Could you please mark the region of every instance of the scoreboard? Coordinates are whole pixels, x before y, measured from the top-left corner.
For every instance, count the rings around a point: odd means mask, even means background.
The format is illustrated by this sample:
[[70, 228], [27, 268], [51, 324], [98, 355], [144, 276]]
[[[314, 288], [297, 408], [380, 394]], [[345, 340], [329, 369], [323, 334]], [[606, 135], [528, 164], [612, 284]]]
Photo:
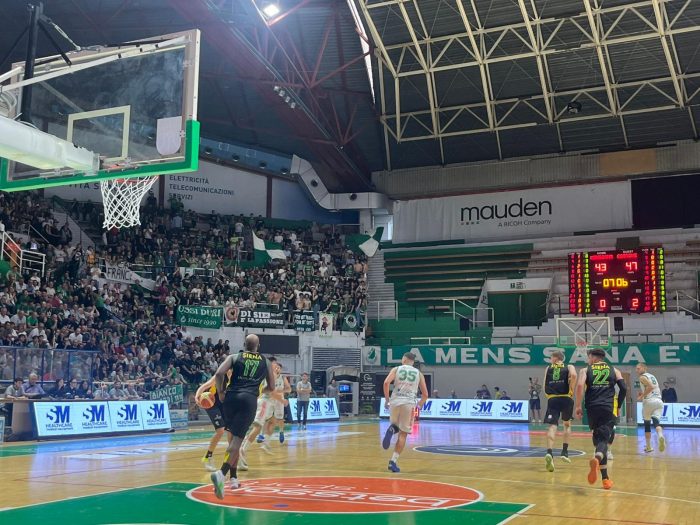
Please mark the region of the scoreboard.
[[587, 252], [572, 253], [568, 255], [570, 314], [590, 314], [664, 312], [666, 308], [664, 248], [641, 248], [634, 250]]

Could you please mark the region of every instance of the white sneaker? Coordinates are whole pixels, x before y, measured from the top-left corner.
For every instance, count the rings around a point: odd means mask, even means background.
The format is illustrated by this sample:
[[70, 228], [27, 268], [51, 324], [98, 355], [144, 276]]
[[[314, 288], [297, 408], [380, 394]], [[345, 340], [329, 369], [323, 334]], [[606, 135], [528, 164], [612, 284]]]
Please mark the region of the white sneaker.
[[248, 471], [249, 469], [245, 453], [241, 450], [239, 454], [239, 458], [237, 466], [237, 469], [243, 471]]
[[659, 450], [660, 452], [664, 452], [666, 448], [666, 441], [664, 436], [660, 436], [658, 439], [658, 444]]
[[224, 498], [225, 481], [225, 477], [221, 471], [217, 470], [211, 474], [210, 478], [214, 486], [215, 494], [218, 499], [223, 500]]
[[270, 447], [268, 442], [263, 442], [261, 446], [261, 448], [265, 453], [269, 454], [273, 454], [273, 452]]
[[613, 460], [614, 458], [613, 452], [612, 451], [608, 451], [607, 454], [607, 459], [609, 460]]
[[212, 459], [211, 457], [209, 458], [202, 458], [202, 463], [205, 469], [210, 472], [213, 472], [217, 470], [217, 467], [212, 463]]
[[239, 488], [240, 487], [240, 483], [238, 479], [232, 477], [231, 479], [230, 477], [229, 487], [231, 490], [235, 490]]

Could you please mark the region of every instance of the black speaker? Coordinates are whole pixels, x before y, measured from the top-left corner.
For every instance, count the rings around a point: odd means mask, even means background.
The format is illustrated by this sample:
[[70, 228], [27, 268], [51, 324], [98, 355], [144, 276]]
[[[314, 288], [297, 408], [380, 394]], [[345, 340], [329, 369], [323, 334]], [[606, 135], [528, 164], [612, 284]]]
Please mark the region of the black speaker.
[[326, 389], [326, 371], [313, 371], [312, 369], [310, 376], [310, 380], [314, 392], [320, 395], [324, 394]]
[[471, 319], [465, 318], [460, 318], [459, 323], [460, 327], [460, 331], [469, 331], [471, 328]]
[[614, 322], [614, 330], [619, 332], [624, 330], [624, 318], [622, 317], [615, 317], [613, 318]]

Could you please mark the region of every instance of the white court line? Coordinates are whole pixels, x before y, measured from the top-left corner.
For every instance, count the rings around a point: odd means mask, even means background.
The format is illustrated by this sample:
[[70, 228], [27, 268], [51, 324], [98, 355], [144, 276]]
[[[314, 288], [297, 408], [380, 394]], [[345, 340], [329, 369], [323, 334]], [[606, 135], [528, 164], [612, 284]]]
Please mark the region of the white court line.
[[140, 489], [154, 487], [169, 484], [175, 482], [161, 482], [163, 483], [150, 484], [124, 488], [117, 488], [103, 492], [93, 494], [67, 497], [57, 500], [53, 500], [14, 507], [8, 507], [0, 509], [0, 511], [16, 510], [43, 505], [87, 498], [95, 496], [101, 496], [109, 494], [122, 492], [130, 490]]
[[[530, 504], [526, 506], [526, 507], [515, 513], [511, 516], [500, 522], [498, 525], [502, 525], [508, 522], [517, 518], [524, 517], [529, 517], [524, 514], [526, 512], [535, 506], [535, 504]], [[497, 502], [500, 503], [507, 503], [505, 502]]]

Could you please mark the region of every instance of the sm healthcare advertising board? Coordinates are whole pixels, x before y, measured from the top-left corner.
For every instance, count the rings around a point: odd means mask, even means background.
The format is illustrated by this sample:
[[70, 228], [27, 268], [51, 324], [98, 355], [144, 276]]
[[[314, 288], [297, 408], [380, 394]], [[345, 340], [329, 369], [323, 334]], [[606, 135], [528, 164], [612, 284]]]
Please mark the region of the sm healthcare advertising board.
[[[338, 420], [340, 416], [339, 417], [338, 407], [334, 398], [310, 398], [307, 416], [307, 421], [324, 420]], [[297, 399], [295, 398], [288, 399], [293, 421], [298, 422], [297, 415]]]
[[[421, 409], [420, 419], [463, 420], [482, 420], [528, 422], [528, 400], [490, 400], [468, 399], [434, 399], [430, 398]], [[379, 410], [380, 417], [388, 418], [390, 413], [386, 406], [381, 398]]]
[[[700, 403], [665, 403], [660, 422], [662, 426], [689, 426], [700, 427]], [[637, 402], [637, 425], [643, 424], [643, 406], [641, 402]]]
[[554, 234], [613, 229], [632, 228], [632, 212], [631, 189], [629, 181], [620, 182], [560, 187], [539, 188], [519, 191], [476, 194], [430, 199], [420, 199], [396, 202], [394, 206], [393, 243], [401, 243], [462, 239], [491, 241], [496, 240], [546, 236]]
[[76, 402], [38, 402], [33, 404], [34, 416], [38, 437], [54, 437], [121, 432], [133, 432], [171, 429], [168, 401], [154, 400], [156, 401], [110, 401]]

